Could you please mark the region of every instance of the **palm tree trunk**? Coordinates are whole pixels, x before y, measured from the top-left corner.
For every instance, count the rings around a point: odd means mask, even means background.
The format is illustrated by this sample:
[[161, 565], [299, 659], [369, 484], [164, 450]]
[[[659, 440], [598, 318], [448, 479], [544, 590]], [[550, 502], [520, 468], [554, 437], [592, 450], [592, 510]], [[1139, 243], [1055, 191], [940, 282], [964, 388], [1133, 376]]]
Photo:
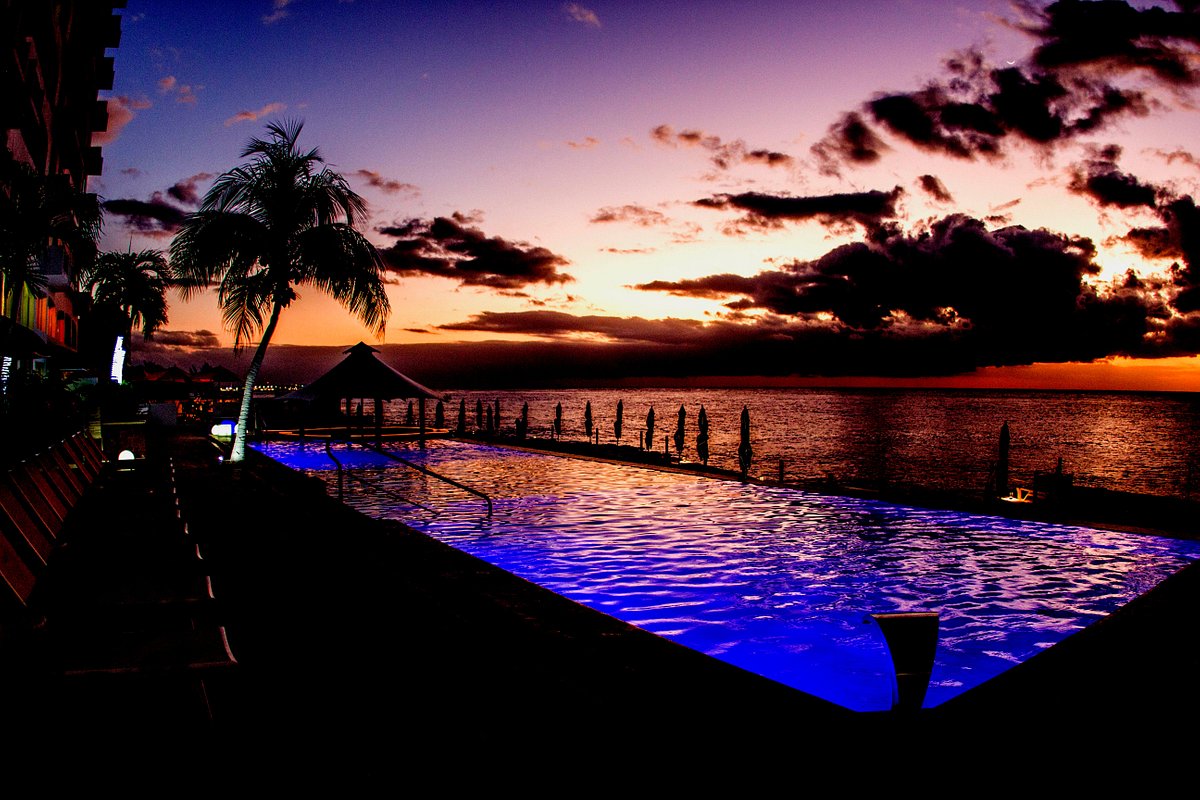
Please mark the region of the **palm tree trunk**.
[[283, 306], [275, 301], [270, 318], [247, 372], [230, 461], [232, 463], [242, 462], [245, 458], [246, 431], [248, 426], [253, 391], [259, 370], [264, 360], [266, 351], [275, 329]]

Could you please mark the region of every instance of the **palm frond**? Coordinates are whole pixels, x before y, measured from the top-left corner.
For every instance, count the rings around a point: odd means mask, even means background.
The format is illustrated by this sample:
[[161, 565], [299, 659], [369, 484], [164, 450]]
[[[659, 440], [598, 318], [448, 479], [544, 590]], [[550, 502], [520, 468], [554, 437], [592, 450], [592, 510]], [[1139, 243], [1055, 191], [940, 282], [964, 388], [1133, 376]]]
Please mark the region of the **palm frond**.
[[175, 285], [183, 298], [188, 299], [210, 287], [222, 276], [231, 273], [235, 276], [245, 274], [264, 255], [268, 242], [268, 232], [260, 221], [249, 215], [225, 211], [202, 211], [187, 216], [171, 243], [170, 260]]
[[310, 229], [298, 237], [295, 258], [298, 282], [317, 287], [330, 295], [356, 316], [377, 335], [383, 334], [391, 310], [383, 277], [384, 265], [376, 248], [359, 232], [347, 224], [324, 225]]
[[244, 276], [237, 280], [226, 280], [221, 283], [218, 292], [218, 301], [221, 307], [224, 325], [234, 332], [235, 339], [234, 348], [239, 349], [251, 341], [258, 332], [262, 330], [264, 314], [269, 311], [274, 295], [273, 286], [269, 274], [263, 271]]

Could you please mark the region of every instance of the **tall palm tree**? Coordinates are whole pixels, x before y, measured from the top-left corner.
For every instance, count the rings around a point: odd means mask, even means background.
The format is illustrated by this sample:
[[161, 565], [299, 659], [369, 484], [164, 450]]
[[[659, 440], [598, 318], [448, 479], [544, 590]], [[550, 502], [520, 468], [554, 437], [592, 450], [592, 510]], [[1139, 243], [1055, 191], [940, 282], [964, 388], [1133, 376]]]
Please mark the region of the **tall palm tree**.
[[168, 321], [166, 295], [172, 280], [171, 270], [163, 254], [156, 250], [143, 250], [136, 252], [105, 252], [100, 254], [93, 265], [83, 271], [80, 277], [80, 286], [92, 296], [96, 311], [101, 315], [107, 314], [121, 328], [111, 334], [115, 337], [125, 335], [127, 344], [135, 326], [140, 328], [145, 339], [151, 339], [154, 332]]
[[251, 400], [258, 373], [282, 310], [298, 297], [295, 286], [312, 286], [330, 294], [380, 337], [391, 309], [384, 286], [382, 260], [376, 249], [354, 226], [367, 215], [365, 201], [351, 189], [343, 176], [327, 167], [317, 149], [302, 151], [296, 146], [302, 127], [301, 121], [268, 124], [269, 137], [251, 139], [240, 156], [251, 160], [219, 176], [205, 196], [198, 211], [187, 217], [170, 245], [171, 262], [185, 300], [215, 284], [224, 321], [235, 333], [235, 350], [243, 347], [261, 331], [260, 339], [248, 369], [231, 458], [233, 462], [243, 461]]

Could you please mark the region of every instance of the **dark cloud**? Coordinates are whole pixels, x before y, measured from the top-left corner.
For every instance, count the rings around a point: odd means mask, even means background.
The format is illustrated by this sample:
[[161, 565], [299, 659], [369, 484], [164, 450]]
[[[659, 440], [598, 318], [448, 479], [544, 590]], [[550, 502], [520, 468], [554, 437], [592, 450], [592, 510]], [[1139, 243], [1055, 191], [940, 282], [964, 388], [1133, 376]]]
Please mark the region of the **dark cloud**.
[[889, 192], [874, 191], [813, 196], [796, 196], [774, 195], [752, 192], [737, 194], [720, 194], [694, 201], [695, 206], [723, 210], [732, 209], [747, 212], [739, 223], [750, 228], [765, 228], [778, 227], [781, 221], [797, 221], [815, 219], [827, 225], [850, 222], [857, 223], [869, 229], [877, 228], [884, 220], [897, 216], [896, 201], [905, 193], [898, 185]]
[[1140, 207], [1155, 208], [1159, 190], [1155, 187], [1142, 183], [1136, 177], [1121, 171], [1117, 165], [1122, 149], [1114, 144], [1100, 148], [1090, 148], [1090, 158], [1073, 167], [1071, 180], [1068, 188], [1075, 193], [1089, 197], [1102, 206], [1110, 206], [1125, 209]]
[[641, 227], [650, 227], [670, 224], [671, 220], [662, 212], [639, 205], [633, 204], [627, 204], [623, 206], [607, 206], [598, 210], [589, 221], [593, 223], [628, 222]]
[[163, 346], [180, 347], [211, 347], [220, 345], [219, 336], [214, 332], [204, 329], [193, 331], [155, 331], [154, 341]]
[[864, 337], [880, 341], [907, 342], [917, 352], [944, 350], [954, 363], [975, 366], [1090, 360], [1111, 354], [1148, 355], [1148, 300], [1135, 288], [1102, 292], [1089, 285], [1099, 271], [1091, 241], [1050, 232], [1014, 227], [990, 230], [979, 220], [952, 214], [911, 235], [889, 230], [869, 242], [838, 246], [815, 261], [796, 262], [752, 276], [724, 274], [683, 281], [652, 281], [634, 288], [705, 298], [727, 297], [727, 307], [735, 311], [760, 310], [767, 314], [853, 340]]
[[953, 202], [952, 196], [942, 181], [937, 177], [931, 174], [926, 174], [918, 177], [917, 183], [920, 188], [929, 195], [940, 202]]
[[844, 115], [838, 122], [831, 126], [825, 137], [811, 148], [823, 175], [840, 175], [840, 165], [845, 162], [856, 166], [877, 162], [888, 147], [878, 135], [865, 123], [860, 114], [852, 112]]
[[1184, 196], [1165, 204], [1160, 213], [1166, 224], [1172, 244], [1182, 256], [1183, 263], [1175, 265], [1172, 270], [1172, 279], [1179, 292], [1172, 302], [1176, 310], [1184, 314], [1200, 311], [1200, 211], [1190, 196]]
[[1116, 239], [1124, 242], [1135, 250], [1143, 257], [1149, 259], [1180, 259], [1184, 256], [1167, 227], [1143, 227], [1129, 230], [1126, 234]]
[[[879, 94], [862, 107], [873, 122], [893, 135], [925, 151], [962, 159], [1001, 158], [1010, 139], [1040, 146], [1052, 146], [1101, 129], [1119, 117], [1149, 114], [1151, 100], [1142, 92], [1115, 86], [1102, 76], [1010, 65], [999, 69], [989, 66], [979, 52], [969, 51], [945, 61], [946, 78], [933, 80], [917, 91]], [[826, 173], [837, 173], [838, 163], [861, 164], [879, 159], [880, 138], [858, 112], [846, 115], [812, 150]]]
[[894, 134], [923, 149], [965, 159], [1001, 156], [1005, 139], [1011, 135], [1030, 143], [1048, 145], [1099, 129], [1113, 117], [1128, 113], [1143, 115], [1148, 111], [1147, 101], [1140, 93], [1109, 86], [1095, 79], [1077, 78], [1064, 82], [1054, 75], [1043, 73], [1027, 74], [1017, 66], [972, 75], [970, 81], [931, 84], [919, 92], [879, 96], [867, 104], [873, 119]]
[[696, 341], [698, 331], [706, 327], [703, 321], [688, 319], [669, 319], [649, 320], [638, 317], [626, 318], [610, 316], [589, 315], [579, 316], [557, 311], [524, 311], [520, 312], [484, 312], [473, 316], [469, 321], [438, 326], [444, 330], [508, 333], [516, 333], [553, 338], [590, 334], [611, 341], [633, 341], [676, 344]]
[[[194, 351], [211, 350], [221, 350], [218, 334], [203, 329], [194, 331], [162, 330], [155, 331], [153, 339], [148, 341], [138, 334], [133, 337], [130, 344], [131, 352], [136, 353], [144, 358], [152, 356], [171, 359]], [[230, 350], [226, 349], [219, 355], [228, 356]]]
[[660, 291], [679, 296], [715, 299], [732, 295], [750, 295], [756, 292], [758, 285], [756, 278], [727, 273], [703, 277], [698, 279], [687, 279], [676, 281], [657, 280], [631, 286], [630, 288], [645, 291]]
[[380, 228], [380, 232], [398, 239], [394, 244], [380, 250], [389, 271], [398, 276], [434, 275], [454, 279], [466, 286], [480, 286], [504, 290], [516, 290], [534, 283], [559, 284], [574, 281], [573, 277], [558, 270], [571, 262], [545, 248], [488, 236], [476, 227], [468, 227], [470, 217], [457, 214], [451, 217], [437, 217], [431, 220], [411, 219], [397, 225]]
[[711, 162], [720, 169], [725, 170], [737, 164], [744, 163], [761, 164], [770, 167], [791, 167], [794, 163], [794, 158], [785, 153], [763, 149], [750, 149], [742, 139], [725, 142], [718, 136], [695, 130], [684, 130], [676, 132], [670, 125], [663, 124], [651, 129], [651, 137], [661, 144], [673, 147], [681, 145], [689, 147], [699, 147], [708, 151]]
[[378, 172], [366, 169], [358, 169], [352, 174], [362, 179], [370, 186], [389, 194], [406, 193], [413, 195], [419, 195], [420, 189], [415, 185], [384, 177]]
[[1086, 68], [1099, 72], [1119, 72], [1144, 71], [1169, 84], [1192, 86], [1197, 83], [1197, 73], [1193, 67], [1197, 46], [1200, 42], [1200, 20], [1195, 13], [1193, 3], [1182, 3], [1183, 11], [1172, 11], [1159, 7], [1135, 8], [1119, 0], [1106, 0], [1102, 2], [1063, 1], [1051, 4], [1041, 11], [1037, 22], [1025, 28], [1042, 41], [1033, 54], [1034, 63], [1045, 69]]
[[173, 235], [182, 223], [187, 211], [167, 202], [159, 192], [155, 192], [148, 202], [134, 199], [117, 199], [105, 201], [102, 206], [107, 214], [124, 217], [127, 225], [146, 235], [162, 237]]
[[201, 172], [179, 181], [167, 190], [168, 195], [178, 201], [187, 205], [195, 206], [199, 205], [200, 199], [198, 184], [212, 179], [215, 175], [205, 172]]

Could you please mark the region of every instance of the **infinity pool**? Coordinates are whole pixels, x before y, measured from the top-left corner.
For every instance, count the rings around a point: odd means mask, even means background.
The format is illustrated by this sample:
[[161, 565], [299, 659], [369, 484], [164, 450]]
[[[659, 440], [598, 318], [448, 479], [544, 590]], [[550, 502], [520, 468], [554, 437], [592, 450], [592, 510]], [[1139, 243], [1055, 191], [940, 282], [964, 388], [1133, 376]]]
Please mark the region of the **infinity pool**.
[[[940, 615], [938, 648], [925, 706], [933, 707], [993, 677], [1108, 614], [1200, 556], [1200, 543], [889, 504], [436, 439], [425, 451], [400, 444], [390, 447], [395, 453], [492, 496], [495, 514], [488, 518], [485, 501], [360, 446], [337, 445], [333, 453], [346, 468], [345, 501], [372, 516], [399, 520], [455, 547], [585, 605], [755, 673], [861, 712], [891, 707], [894, 671], [881, 632], [866, 616], [878, 612], [936, 611]], [[276, 460], [336, 483], [336, 469], [320, 444], [264, 443], [258, 448]]]

